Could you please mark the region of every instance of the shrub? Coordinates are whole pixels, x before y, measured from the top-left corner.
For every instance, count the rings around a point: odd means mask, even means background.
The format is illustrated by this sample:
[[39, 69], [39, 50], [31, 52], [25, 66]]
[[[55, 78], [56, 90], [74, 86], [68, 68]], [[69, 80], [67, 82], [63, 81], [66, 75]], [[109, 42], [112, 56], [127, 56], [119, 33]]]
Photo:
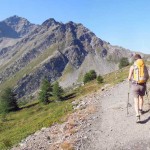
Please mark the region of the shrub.
[[90, 72], [89, 70], [89, 74], [91, 79], [92, 80], [96, 79], [97, 75], [95, 71], [96, 70], [91, 70]]
[[128, 58], [124, 57], [123, 56], [120, 60], [119, 65], [119, 69], [120, 69], [129, 65], [129, 63]]
[[90, 70], [89, 72], [84, 75], [84, 79], [83, 80], [84, 84], [95, 79], [96, 79], [97, 76], [95, 71], [94, 70]]
[[101, 82], [102, 84], [104, 80], [102, 76], [100, 74], [97, 78], [97, 82], [100, 84]]

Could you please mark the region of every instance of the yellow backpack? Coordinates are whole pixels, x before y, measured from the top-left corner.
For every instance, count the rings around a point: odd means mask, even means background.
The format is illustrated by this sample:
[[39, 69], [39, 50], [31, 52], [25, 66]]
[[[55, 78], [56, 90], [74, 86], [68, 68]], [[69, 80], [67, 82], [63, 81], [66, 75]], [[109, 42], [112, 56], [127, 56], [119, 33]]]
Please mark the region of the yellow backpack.
[[141, 59], [139, 59], [135, 61], [134, 66], [133, 80], [137, 83], [142, 84], [142, 83], [146, 83], [147, 79], [147, 70], [143, 60]]

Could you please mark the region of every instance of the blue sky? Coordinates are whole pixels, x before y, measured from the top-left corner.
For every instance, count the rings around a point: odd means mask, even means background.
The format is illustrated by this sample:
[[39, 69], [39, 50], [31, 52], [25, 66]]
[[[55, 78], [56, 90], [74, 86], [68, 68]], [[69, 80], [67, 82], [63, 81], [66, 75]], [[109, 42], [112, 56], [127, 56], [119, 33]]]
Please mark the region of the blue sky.
[[61, 21], [61, 22], [65, 23], [69, 21], [73, 21], [77, 23], [81, 23], [95, 33], [101, 39], [111, 43], [112, 45], [116, 45], [136, 51], [140, 51], [144, 53], [150, 53], [150, 0], [0, 0], [0, 21], [1, 21], [11, 16], [16, 15], [23, 17], [27, 19], [33, 23], [40, 24], [49, 18], [53, 18], [57, 21]]

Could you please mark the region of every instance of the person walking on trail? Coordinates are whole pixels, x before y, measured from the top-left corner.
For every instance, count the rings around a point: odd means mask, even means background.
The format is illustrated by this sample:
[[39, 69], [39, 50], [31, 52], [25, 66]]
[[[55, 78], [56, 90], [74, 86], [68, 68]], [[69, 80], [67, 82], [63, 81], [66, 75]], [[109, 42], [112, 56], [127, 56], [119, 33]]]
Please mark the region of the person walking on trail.
[[144, 101], [143, 100], [143, 96], [145, 95], [146, 89], [146, 83], [149, 78], [148, 70], [143, 60], [139, 54], [135, 54], [134, 59], [134, 64], [130, 67], [128, 79], [130, 83], [131, 80], [131, 88], [133, 93], [134, 99], [134, 104], [136, 115], [136, 122], [139, 123], [140, 121], [140, 115], [144, 114], [143, 113], [143, 105]]

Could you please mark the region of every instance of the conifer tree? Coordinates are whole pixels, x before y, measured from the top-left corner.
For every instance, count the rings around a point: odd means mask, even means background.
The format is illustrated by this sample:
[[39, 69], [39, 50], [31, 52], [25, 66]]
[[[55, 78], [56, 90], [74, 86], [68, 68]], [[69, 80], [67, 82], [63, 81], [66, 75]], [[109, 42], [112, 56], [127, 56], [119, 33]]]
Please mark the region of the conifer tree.
[[58, 101], [62, 100], [63, 90], [61, 86], [60, 87], [59, 82], [56, 81], [53, 86], [52, 94], [55, 100]]
[[119, 69], [123, 69], [121, 68], [125, 67], [129, 65], [129, 61], [128, 58], [124, 57], [123, 56], [120, 60], [119, 65]]
[[51, 95], [52, 90], [52, 86], [50, 82], [47, 80], [45, 78], [42, 82], [41, 89], [39, 94], [39, 98], [40, 102], [43, 102], [41, 103], [45, 104], [49, 103], [49, 98]]
[[8, 113], [8, 112], [17, 110], [20, 108], [18, 106], [16, 96], [15, 98], [16, 95], [11, 88], [7, 87], [9, 88], [6, 88], [3, 92], [2, 97], [1, 95], [0, 105], [2, 114], [3, 113]]

